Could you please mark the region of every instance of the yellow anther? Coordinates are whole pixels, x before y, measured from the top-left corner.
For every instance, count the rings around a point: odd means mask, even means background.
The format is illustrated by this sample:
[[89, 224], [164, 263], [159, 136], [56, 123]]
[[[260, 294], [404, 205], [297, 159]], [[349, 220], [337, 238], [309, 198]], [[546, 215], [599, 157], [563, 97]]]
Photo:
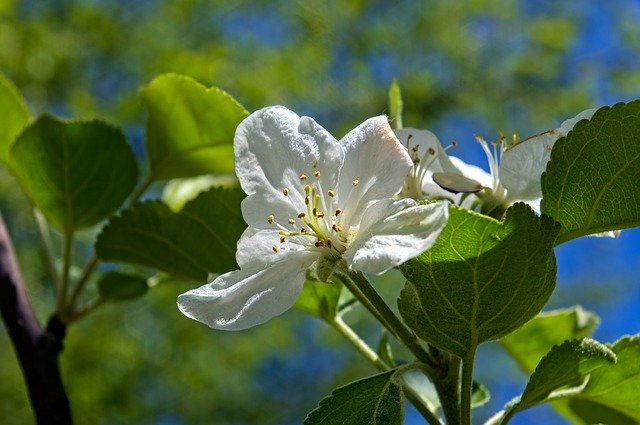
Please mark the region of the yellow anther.
[[326, 238], [325, 242], [327, 247], [331, 248], [332, 244], [331, 240], [328, 238]]
[[280, 236], [280, 243], [284, 243], [286, 240], [285, 236]]
[[288, 223], [292, 225], [296, 224], [295, 223], [295, 219], [291, 218], [289, 220], [288, 218]]
[[321, 174], [320, 171], [316, 170], [315, 172], [314, 170], [314, 176], [316, 177], [320, 177]]
[[306, 215], [304, 212], [301, 212], [298, 216], [298, 218], [303, 219], [307, 216]]
[[343, 211], [340, 209], [336, 209], [335, 211], [335, 215], [336, 217]]
[[324, 212], [318, 211], [316, 214], [317, 217], [319, 218], [323, 218], [325, 216]]
[[273, 252], [277, 253], [279, 250], [279, 248], [275, 245], [273, 245], [272, 248]]
[[299, 177], [301, 181], [305, 181], [308, 177], [304, 174], [301, 174], [300, 177]]
[[288, 196], [289, 192], [289, 189], [285, 187], [283, 190], [283, 194], [286, 196]]
[[333, 198], [334, 196], [335, 198], [335, 192], [332, 190], [328, 190], [328, 195]]
[[303, 227], [301, 227], [300, 232], [301, 233], [306, 233], [307, 231], [307, 229]]
[[342, 230], [341, 226], [334, 224], [332, 226], [332, 230], [335, 230], [333, 231], [340, 233], [338, 232], [342, 232]]
[[273, 224], [275, 219], [274, 215], [272, 214], [267, 217], [267, 221], [269, 224]]
[[352, 181], [352, 185], [355, 187], [358, 186], [359, 182], [359, 181], [360, 180], [356, 179]]

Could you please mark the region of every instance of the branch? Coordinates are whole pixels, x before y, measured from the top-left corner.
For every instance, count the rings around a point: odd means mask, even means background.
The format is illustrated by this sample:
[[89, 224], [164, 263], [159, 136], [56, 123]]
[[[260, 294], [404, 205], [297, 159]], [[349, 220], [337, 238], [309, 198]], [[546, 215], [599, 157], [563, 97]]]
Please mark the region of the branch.
[[56, 316], [52, 317], [45, 330], [41, 327], [29, 302], [22, 277], [16, 259], [10, 237], [0, 213], [0, 311], [20, 363], [36, 419], [38, 424], [72, 424], [72, 419], [68, 400], [61, 378], [58, 359], [63, 347], [62, 342], [65, 335], [66, 327]]

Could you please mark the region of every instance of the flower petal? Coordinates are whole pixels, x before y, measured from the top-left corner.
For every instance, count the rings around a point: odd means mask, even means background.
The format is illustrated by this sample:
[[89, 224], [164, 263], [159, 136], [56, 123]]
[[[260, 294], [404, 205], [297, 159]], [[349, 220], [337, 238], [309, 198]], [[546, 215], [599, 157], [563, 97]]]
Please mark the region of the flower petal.
[[338, 141], [312, 119], [308, 117], [300, 117], [291, 111], [281, 106], [275, 106], [262, 109], [250, 115], [238, 127], [234, 140], [235, 162], [236, 173], [243, 189], [249, 196], [244, 200], [242, 206], [243, 216], [250, 226], [258, 228], [270, 228], [266, 220], [271, 213], [281, 223], [303, 211], [305, 194], [304, 189], [306, 184], [318, 185], [326, 190], [336, 188], [339, 170], [343, 163], [344, 153]]
[[182, 294], [178, 298], [178, 306], [181, 312], [188, 317], [201, 322], [214, 329], [229, 330], [242, 330], [265, 322], [271, 318], [281, 314], [287, 310], [295, 303], [304, 283], [306, 270], [316, 257], [306, 252], [290, 254], [286, 260], [280, 261], [265, 269], [261, 267], [235, 271], [221, 275], [212, 282]]
[[[241, 269], [246, 269], [261, 267], [266, 267], [279, 261], [291, 251], [299, 251], [305, 249], [305, 245], [311, 244], [310, 238], [288, 237], [285, 242], [281, 243], [281, 236], [277, 229], [262, 230], [248, 227], [241, 236], [237, 244], [236, 260]], [[272, 249], [275, 245], [276, 249]]]
[[[452, 162], [435, 134], [428, 130], [424, 130], [412, 128], [405, 128], [394, 131], [399, 141], [406, 147], [409, 152], [416, 147], [417, 155], [420, 160], [420, 167], [427, 167], [433, 172], [457, 172], [458, 170]], [[433, 151], [433, 154], [428, 154], [429, 150]]]
[[351, 268], [374, 274], [380, 274], [393, 267], [401, 264], [429, 249], [435, 242], [448, 221], [448, 202], [438, 202], [421, 205], [417, 205], [409, 199], [404, 199], [399, 201], [383, 200], [371, 205], [363, 215], [362, 225], [355, 239], [342, 256]]
[[340, 142], [345, 151], [344, 165], [340, 173], [337, 193], [338, 197], [337, 202], [338, 207], [343, 210], [341, 220], [348, 225], [357, 223], [366, 207], [370, 202], [390, 197], [399, 192], [402, 187], [403, 181], [413, 164], [406, 150], [397, 139], [384, 116], [380, 116], [369, 119], [347, 134]]

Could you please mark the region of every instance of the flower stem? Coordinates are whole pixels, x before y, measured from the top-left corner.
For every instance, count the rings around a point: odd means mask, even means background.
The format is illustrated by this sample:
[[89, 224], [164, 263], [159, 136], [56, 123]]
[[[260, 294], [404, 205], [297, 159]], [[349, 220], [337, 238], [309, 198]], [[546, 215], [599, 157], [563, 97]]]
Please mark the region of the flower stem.
[[75, 287], [71, 295], [69, 303], [69, 308], [73, 309], [76, 303], [86, 284], [89, 280], [100, 260], [94, 255], [89, 262], [85, 267], [82, 274]]
[[64, 316], [67, 303], [67, 296], [71, 263], [71, 257], [73, 237], [72, 239], [73, 232], [66, 229], [64, 236], [63, 261], [63, 265], [62, 276], [59, 289], [57, 301], [57, 313], [60, 317]]
[[463, 358], [462, 365], [461, 397], [460, 409], [461, 415], [461, 425], [471, 425], [471, 402], [473, 378], [473, 371], [475, 352], [471, 351], [465, 360]]
[[399, 340], [415, 355], [417, 359], [424, 363], [430, 377], [435, 375], [437, 365], [432, 357], [429, 353], [419, 342], [416, 335], [401, 321], [380, 296], [371, 285], [367, 278], [361, 272], [349, 270], [345, 265], [337, 272], [345, 285], [353, 294], [382, 324], [386, 328]]
[[41, 212], [34, 207], [32, 210], [38, 231], [42, 244], [44, 252], [46, 264], [49, 271], [50, 278], [52, 282], [56, 297], [60, 297], [60, 283], [58, 274], [55, 265], [55, 256], [49, 228], [45, 218], [44, 217]]

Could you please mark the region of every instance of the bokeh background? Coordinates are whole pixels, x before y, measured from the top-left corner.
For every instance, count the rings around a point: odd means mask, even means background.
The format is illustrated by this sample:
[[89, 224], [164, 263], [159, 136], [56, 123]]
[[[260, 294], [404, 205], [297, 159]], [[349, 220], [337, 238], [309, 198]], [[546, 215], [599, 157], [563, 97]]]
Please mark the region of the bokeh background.
[[[640, 98], [640, 0], [562, 2], [535, 0], [322, 1], [93, 0], [0, 0], [0, 70], [20, 87], [33, 114], [47, 112], [66, 117], [103, 117], [123, 127], [138, 155], [143, 156], [144, 116], [136, 90], [162, 72], [178, 72], [227, 90], [249, 110], [282, 103], [300, 114], [310, 115], [339, 137], [365, 118], [387, 112], [387, 87], [397, 77], [405, 99], [404, 125], [432, 129], [444, 143], [459, 141], [454, 154], [487, 169], [486, 161], [472, 134], [495, 138], [500, 130], [525, 137], [552, 128], [585, 109]], [[155, 287], [143, 300], [106, 307], [69, 329], [62, 361], [64, 375], [78, 424], [298, 424], [336, 385], [374, 373], [340, 337], [318, 321], [294, 310], [253, 330], [237, 333], [214, 332], [181, 316], [175, 307], [175, 296], [186, 289], [182, 284], [166, 284]], [[558, 247], [558, 287], [546, 309], [579, 304], [603, 317], [595, 336], [605, 343], [640, 330], [640, 231], [626, 230], [618, 239], [584, 238]], [[52, 312], [52, 295], [27, 202], [5, 171], [0, 171], [0, 208], [12, 232], [32, 300], [43, 320]], [[490, 403], [474, 412], [477, 422], [484, 420], [524, 388], [526, 379], [498, 348], [487, 344], [480, 350], [476, 375], [493, 393]], [[0, 327], [0, 423], [23, 424], [32, 421], [22, 377], [4, 327]], [[515, 417], [513, 424], [564, 424], [549, 408], [536, 408]], [[359, 331], [373, 335], [378, 330], [369, 322], [356, 319]], [[407, 410], [406, 424], [423, 423], [411, 409]]]

